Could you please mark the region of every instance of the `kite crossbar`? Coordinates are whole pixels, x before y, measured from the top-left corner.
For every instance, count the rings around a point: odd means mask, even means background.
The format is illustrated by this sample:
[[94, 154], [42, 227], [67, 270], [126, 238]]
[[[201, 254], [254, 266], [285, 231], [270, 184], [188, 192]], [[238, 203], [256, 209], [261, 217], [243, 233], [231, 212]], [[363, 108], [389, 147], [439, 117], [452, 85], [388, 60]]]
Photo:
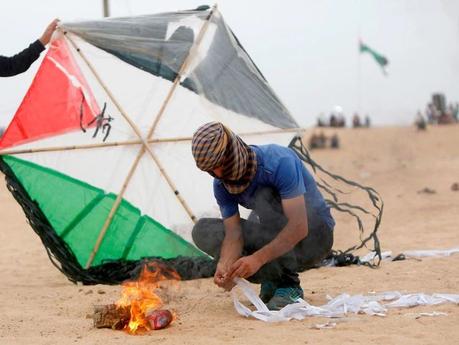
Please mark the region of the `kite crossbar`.
[[[14, 155], [35, 153], [44, 152], [69, 151], [74, 150], [93, 149], [120, 146], [140, 145], [145, 142], [142, 140], [126, 140], [126, 141], [98, 143], [92, 144], [60, 146], [54, 146], [29, 149], [10, 149], [0, 150], [0, 156], [9, 155]], [[246, 132], [236, 133], [241, 137], [257, 136], [260, 135], [289, 133], [298, 132], [302, 132], [306, 129], [298, 128], [288, 128], [286, 129], [282, 129], [253, 132]], [[147, 144], [159, 143], [182, 142], [191, 142], [192, 137], [174, 137], [170, 138], [159, 138], [146, 140]]]

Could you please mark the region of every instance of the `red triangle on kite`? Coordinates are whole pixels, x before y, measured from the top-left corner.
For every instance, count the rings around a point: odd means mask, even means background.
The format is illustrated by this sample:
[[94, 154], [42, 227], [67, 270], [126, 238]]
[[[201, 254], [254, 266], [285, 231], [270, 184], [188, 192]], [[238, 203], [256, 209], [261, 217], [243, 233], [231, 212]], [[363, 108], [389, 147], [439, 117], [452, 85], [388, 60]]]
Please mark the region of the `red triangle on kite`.
[[79, 67], [69, 51], [69, 47], [63, 38], [53, 41], [27, 93], [9, 126], [0, 140], [0, 149], [15, 146], [49, 136], [53, 136], [78, 129], [92, 121], [100, 112], [99, 107]]

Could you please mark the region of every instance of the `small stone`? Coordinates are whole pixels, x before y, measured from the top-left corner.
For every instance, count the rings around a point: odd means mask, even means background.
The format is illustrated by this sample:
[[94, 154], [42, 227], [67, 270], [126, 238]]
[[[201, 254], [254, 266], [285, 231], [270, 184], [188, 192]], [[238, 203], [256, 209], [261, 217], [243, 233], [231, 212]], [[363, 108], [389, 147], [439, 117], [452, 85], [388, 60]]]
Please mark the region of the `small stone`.
[[422, 189], [417, 192], [419, 194], [435, 194], [436, 192], [435, 190], [428, 187], [426, 187]]

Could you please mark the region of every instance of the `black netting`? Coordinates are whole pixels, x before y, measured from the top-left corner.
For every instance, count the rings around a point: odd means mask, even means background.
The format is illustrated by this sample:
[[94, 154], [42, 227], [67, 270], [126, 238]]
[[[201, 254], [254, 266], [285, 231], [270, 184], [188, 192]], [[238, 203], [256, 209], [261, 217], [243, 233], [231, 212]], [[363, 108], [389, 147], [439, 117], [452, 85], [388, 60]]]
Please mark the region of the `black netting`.
[[80, 282], [84, 284], [118, 284], [126, 280], [136, 279], [141, 269], [145, 264], [154, 262], [175, 270], [183, 280], [211, 277], [215, 271], [216, 263], [211, 259], [207, 257], [179, 257], [172, 259], [163, 259], [156, 257], [147, 257], [140, 260], [120, 260], [106, 261], [102, 264], [85, 269], [79, 264], [76, 257], [69, 246], [58, 236], [36, 202], [32, 200], [11, 169], [0, 156], [0, 170], [4, 173], [8, 189], [22, 208], [31, 226], [41, 239], [49, 257], [54, 266], [67, 276], [69, 280], [75, 283]]
[[[303, 162], [311, 167], [315, 174], [317, 184], [324, 194], [326, 200], [330, 207], [339, 211], [347, 214], [355, 219], [358, 228], [359, 238], [358, 243], [344, 250], [334, 250], [329, 258], [326, 259], [325, 264], [332, 262], [337, 266], [345, 266], [353, 264], [363, 264], [373, 267], [379, 265], [381, 258], [381, 254], [380, 243], [377, 235], [377, 231], [380, 225], [383, 212], [383, 201], [377, 191], [370, 187], [365, 186], [328, 171], [314, 161], [302, 141], [300, 136], [295, 136], [288, 146], [295, 151], [298, 156]], [[372, 209], [368, 209], [362, 206], [344, 200], [351, 192], [345, 191], [346, 186], [362, 191], [367, 195]], [[369, 262], [361, 262], [359, 257], [355, 252], [364, 247], [375, 253], [375, 259]], [[370, 226], [365, 226], [362, 219], [364, 216], [370, 218], [373, 224]]]
[[[0, 156], [0, 170], [4, 173], [8, 189], [21, 206], [31, 226], [41, 239], [49, 257], [54, 266], [62, 272], [72, 283], [80, 282], [84, 284], [118, 284], [126, 280], [131, 280], [137, 278], [142, 267], [146, 264], [157, 263], [174, 270], [185, 280], [210, 277], [214, 274], [216, 265], [215, 261], [207, 257], [179, 257], [172, 259], [164, 259], [156, 257], [147, 257], [140, 260], [118, 260], [106, 261], [102, 264], [86, 269], [79, 264], [76, 257], [70, 247], [56, 233], [36, 202], [32, 200], [11, 169]], [[377, 192], [371, 187], [366, 187], [335, 174], [329, 172], [312, 160], [300, 137], [296, 136], [289, 145], [297, 154], [302, 161], [310, 166], [316, 174], [317, 184], [324, 194], [331, 197], [325, 199], [331, 207], [337, 210], [348, 214], [355, 219], [359, 232], [359, 242], [345, 250], [334, 250], [332, 254], [326, 261], [338, 266], [344, 266], [352, 264], [362, 264], [355, 252], [364, 247], [376, 253], [374, 262], [362, 263], [372, 267], [379, 265], [381, 258], [381, 251], [377, 233], [380, 224], [383, 211], [383, 201]], [[361, 206], [346, 202], [340, 201], [347, 192], [336, 186], [340, 184], [354, 187], [366, 192], [376, 213], [374, 213]], [[368, 215], [373, 218], [374, 223], [371, 229], [365, 228], [362, 219], [362, 215]]]

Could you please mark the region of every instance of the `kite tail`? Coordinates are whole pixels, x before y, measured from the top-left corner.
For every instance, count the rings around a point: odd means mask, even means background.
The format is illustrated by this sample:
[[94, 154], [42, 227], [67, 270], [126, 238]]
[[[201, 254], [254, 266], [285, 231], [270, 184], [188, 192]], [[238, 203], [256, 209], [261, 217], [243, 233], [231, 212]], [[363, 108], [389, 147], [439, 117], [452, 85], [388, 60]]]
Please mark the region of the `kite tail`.
[[[322, 191], [331, 197], [331, 199], [325, 198], [330, 207], [344, 213], [348, 214], [355, 219], [358, 227], [359, 235], [359, 243], [345, 250], [334, 250], [330, 256], [325, 260], [324, 264], [332, 262], [337, 266], [344, 266], [354, 264], [362, 264], [373, 268], [379, 265], [382, 258], [380, 244], [377, 233], [381, 222], [384, 204], [382, 199], [378, 192], [371, 187], [365, 186], [336, 174], [331, 173], [314, 161], [302, 141], [301, 137], [297, 135], [291, 141], [289, 146], [298, 156], [304, 163], [310, 165], [316, 176], [317, 184]], [[319, 177], [318, 173], [324, 174], [328, 178], [337, 183], [339, 182], [344, 184], [364, 191], [368, 197], [376, 213], [372, 212], [360, 206], [345, 202], [340, 202], [340, 195], [348, 194], [342, 190], [335, 187], [324, 179]], [[375, 257], [373, 262], [361, 262], [358, 255], [354, 255], [357, 250], [364, 247], [375, 253]], [[365, 236], [365, 230], [360, 213], [371, 216], [375, 221], [369, 235]]]

